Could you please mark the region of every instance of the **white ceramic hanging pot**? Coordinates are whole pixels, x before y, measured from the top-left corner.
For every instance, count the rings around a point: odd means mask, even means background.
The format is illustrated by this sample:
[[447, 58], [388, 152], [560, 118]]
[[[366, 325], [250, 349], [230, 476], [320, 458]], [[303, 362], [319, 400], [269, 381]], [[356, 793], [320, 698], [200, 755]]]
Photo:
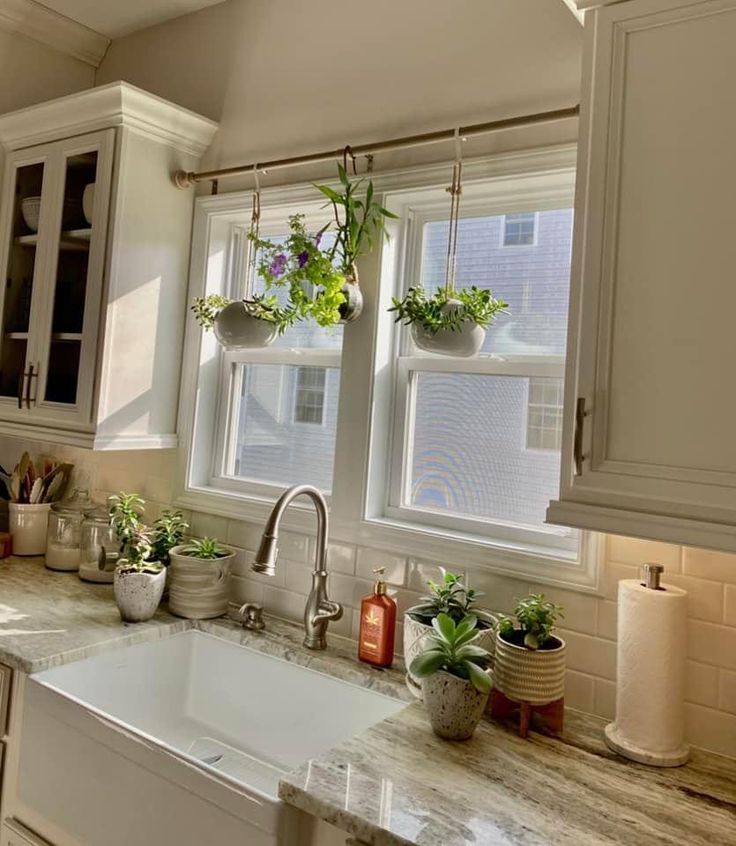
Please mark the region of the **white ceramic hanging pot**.
[[422, 680], [423, 696], [433, 730], [439, 737], [450, 740], [465, 740], [471, 737], [481, 719], [490, 694], [480, 692], [468, 681], [446, 672], [440, 671]]
[[[420, 349], [436, 354], [458, 357], [471, 357], [477, 355], [484, 343], [486, 335], [486, 330], [474, 322], [466, 320], [462, 322], [459, 329], [440, 329], [434, 334], [428, 331], [419, 323], [412, 323], [411, 329], [413, 341]], [[463, 309], [463, 305], [459, 300], [449, 299], [442, 307], [442, 312], [447, 313]]]
[[244, 302], [239, 300], [229, 304], [218, 313], [214, 322], [214, 333], [219, 343], [228, 350], [260, 348], [270, 345], [278, 335], [278, 330], [274, 323], [252, 316], [248, 311]]
[[353, 269], [351, 273], [346, 276], [346, 281], [342, 288], [342, 292], [345, 297], [345, 302], [339, 307], [340, 315], [340, 323], [345, 324], [350, 323], [357, 319], [363, 311], [364, 301], [363, 295], [359, 285], [357, 270]]
[[554, 637], [554, 648], [532, 650], [520, 645], [511, 643], [498, 634], [496, 639], [495, 658], [493, 672], [494, 686], [510, 699], [516, 702], [527, 702], [533, 705], [543, 705], [556, 701], [564, 696], [565, 679], [565, 660], [566, 644], [561, 638]]
[[114, 573], [114, 595], [122, 620], [126, 622], [142, 622], [152, 619], [160, 603], [166, 580], [166, 569], [162, 568], [159, 572], [153, 573], [138, 571], [126, 571], [123, 566], [126, 562], [122, 561]]

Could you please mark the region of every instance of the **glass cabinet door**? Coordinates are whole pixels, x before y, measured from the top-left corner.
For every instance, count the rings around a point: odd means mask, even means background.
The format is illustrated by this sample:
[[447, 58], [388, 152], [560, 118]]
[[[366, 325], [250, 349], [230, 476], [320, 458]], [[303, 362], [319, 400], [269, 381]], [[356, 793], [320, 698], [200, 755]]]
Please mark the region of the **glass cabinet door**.
[[31, 367], [36, 366], [29, 392], [32, 406], [40, 417], [86, 423], [90, 421], [104, 263], [114, 130], [108, 130], [57, 143], [55, 164], [56, 188], [51, 202], [48, 258], [45, 268], [45, 295], [34, 313], [35, 333]]
[[10, 154], [5, 172], [0, 260], [4, 273], [5, 288], [0, 301], [0, 404], [6, 412], [27, 412], [28, 406], [26, 395], [31, 354], [31, 308], [34, 291], [41, 282], [42, 264], [40, 258], [39, 241], [47, 225], [46, 216], [41, 214], [49, 194], [50, 148], [40, 148], [32, 154]]

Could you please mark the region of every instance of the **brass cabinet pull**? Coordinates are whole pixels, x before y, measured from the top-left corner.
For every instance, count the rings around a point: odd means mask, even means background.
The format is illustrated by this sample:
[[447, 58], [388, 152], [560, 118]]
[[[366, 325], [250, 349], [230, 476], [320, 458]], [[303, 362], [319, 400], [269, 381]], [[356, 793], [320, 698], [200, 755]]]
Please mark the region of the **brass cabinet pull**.
[[32, 402], [34, 405], [36, 401], [36, 395], [31, 399], [31, 386], [34, 378], [38, 380], [38, 372], [34, 372], [34, 366], [30, 364], [26, 386], [26, 407], [30, 410]]
[[18, 383], [17, 397], [18, 403], [18, 408], [22, 410], [23, 392], [24, 384], [26, 375], [26, 371], [22, 371], [19, 376]]
[[586, 401], [584, 397], [579, 397], [576, 404], [575, 419], [574, 446], [574, 467], [576, 476], [581, 475], [583, 470], [583, 463], [587, 456], [583, 452], [583, 436], [584, 420], [588, 413], [585, 409], [585, 405]]

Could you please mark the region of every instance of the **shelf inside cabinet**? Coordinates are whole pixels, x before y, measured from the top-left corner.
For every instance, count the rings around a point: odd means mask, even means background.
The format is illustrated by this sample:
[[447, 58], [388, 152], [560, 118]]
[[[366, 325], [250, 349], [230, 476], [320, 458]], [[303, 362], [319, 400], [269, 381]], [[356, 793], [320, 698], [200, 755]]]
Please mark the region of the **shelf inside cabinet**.
[[83, 336], [82, 333], [64, 332], [53, 332], [51, 337], [52, 341], [67, 342], [80, 342]]
[[27, 340], [29, 336], [29, 332], [6, 332], [5, 335], [6, 338], [12, 340]]
[[[61, 233], [59, 248], [66, 251], [88, 251], [92, 231], [91, 228], [68, 230]], [[29, 235], [19, 236], [14, 240], [22, 246], [35, 247], [38, 241], [38, 233], [34, 233]]]

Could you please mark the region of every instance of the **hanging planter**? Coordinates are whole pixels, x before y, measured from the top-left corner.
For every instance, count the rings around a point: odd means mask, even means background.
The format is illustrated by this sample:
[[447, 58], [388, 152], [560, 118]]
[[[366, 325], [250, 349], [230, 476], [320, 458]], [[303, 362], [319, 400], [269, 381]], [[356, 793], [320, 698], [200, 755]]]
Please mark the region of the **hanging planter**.
[[345, 282], [341, 288], [341, 292], [344, 298], [343, 303], [339, 306], [340, 320], [340, 324], [346, 324], [354, 321], [360, 316], [363, 310], [364, 300], [362, 292], [359, 283], [357, 268], [353, 267], [349, 275], [345, 276]]
[[412, 338], [417, 347], [431, 353], [457, 357], [471, 357], [477, 355], [483, 346], [487, 328], [498, 313], [505, 313], [508, 306], [504, 301], [493, 297], [492, 291], [474, 286], [456, 290], [455, 281], [460, 199], [461, 193], [462, 163], [460, 159], [459, 136], [456, 130], [456, 159], [453, 169], [452, 183], [448, 189], [451, 199], [445, 285], [429, 297], [421, 285], [410, 287], [402, 300], [392, 298], [393, 306], [388, 310], [396, 314], [395, 320], [411, 327]]

